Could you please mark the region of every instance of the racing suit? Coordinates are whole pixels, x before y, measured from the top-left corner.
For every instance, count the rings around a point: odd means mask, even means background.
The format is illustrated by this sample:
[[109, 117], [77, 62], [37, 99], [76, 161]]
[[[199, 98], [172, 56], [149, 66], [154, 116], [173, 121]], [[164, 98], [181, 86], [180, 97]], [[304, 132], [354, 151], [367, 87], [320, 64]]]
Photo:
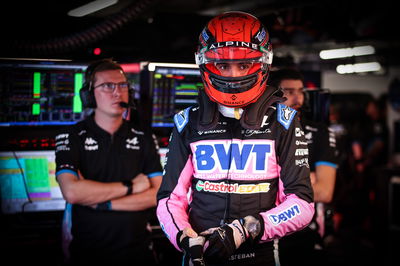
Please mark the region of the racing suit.
[[157, 215], [161, 226], [171, 243], [179, 250], [178, 236], [180, 231], [187, 227], [194, 229], [197, 233], [212, 227], [217, 227], [224, 223], [229, 223], [236, 219], [251, 215], [255, 216], [260, 214], [263, 219], [265, 229], [257, 243], [252, 244], [247, 241], [241, 245], [226, 263], [230, 265], [274, 265], [273, 244], [272, 240], [301, 229], [308, 225], [314, 213], [313, 194], [309, 176], [308, 153], [307, 144], [295, 110], [281, 104], [274, 104], [272, 115], [264, 115], [261, 124], [261, 129], [245, 129], [238, 120], [220, 115], [216, 127], [210, 130], [199, 130], [198, 125], [200, 111], [198, 107], [188, 108], [175, 115], [175, 124], [170, 141], [162, 184], [158, 193]]

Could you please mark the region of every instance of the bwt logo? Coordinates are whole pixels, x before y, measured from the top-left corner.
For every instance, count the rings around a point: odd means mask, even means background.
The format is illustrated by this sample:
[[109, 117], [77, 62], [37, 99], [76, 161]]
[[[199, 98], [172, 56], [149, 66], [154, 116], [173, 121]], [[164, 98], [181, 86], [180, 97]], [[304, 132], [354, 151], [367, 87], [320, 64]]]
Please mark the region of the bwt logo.
[[[232, 170], [245, 171], [249, 170], [258, 171], [266, 171], [268, 164], [268, 157], [271, 156], [271, 144], [265, 142], [250, 143], [250, 141], [230, 141], [220, 141], [220, 143], [214, 142], [215, 143], [200, 142], [203, 144], [194, 144], [194, 157], [195, 165], [198, 171], [209, 171], [211, 172], [217, 169], [222, 170]], [[251, 169], [247, 168], [251, 167]]]
[[292, 219], [298, 215], [300, 214], [300, 209], [298, 205], [295, 205], [275, 215], [274, 214], [268, 215], [269, 220], [275, 225], [277, 225], [283, 222], [287, 222], [287, 221]]

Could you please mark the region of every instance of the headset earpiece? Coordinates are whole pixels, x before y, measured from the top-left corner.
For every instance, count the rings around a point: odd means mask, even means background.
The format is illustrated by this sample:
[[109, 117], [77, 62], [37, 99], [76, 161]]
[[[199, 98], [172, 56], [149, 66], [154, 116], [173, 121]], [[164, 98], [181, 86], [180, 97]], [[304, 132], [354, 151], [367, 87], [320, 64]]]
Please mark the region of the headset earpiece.
[[99, 66], [108, 61], [107, 59], [103, 59], [96, 62], [88, 66], [85, 72], [85, 80], [83, 85], [80, 91], [80, 97], [84, 108], [96, 108], [96, 102], [93, 89], [92, 87], [95, 71]]
[[94, 108], [96, 107], [96, 103], [94, 95], [94, 91], [89, 87], [91, 87], [91, 83], [90, 81], [84, 83], [80, 91], [80, 97], [84, 108]]

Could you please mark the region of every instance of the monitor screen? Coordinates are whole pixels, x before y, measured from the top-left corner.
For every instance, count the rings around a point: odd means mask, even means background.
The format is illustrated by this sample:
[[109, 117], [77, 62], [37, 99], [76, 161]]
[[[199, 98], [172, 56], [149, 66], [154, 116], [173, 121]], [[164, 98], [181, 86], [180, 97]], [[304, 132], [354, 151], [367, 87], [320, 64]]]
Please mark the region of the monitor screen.
[[0, 152], [0, 179], [1, 213], [7, 213], [29, 212], [38, 211], [49, 211], [64, 210], [65, 204], [60, 188], [55, 178], [55, 151], [19, 151], [17, 152]]
[[74, 65], [70, 63], [42, 62], [18, 62], [6, 63], [2, 62], [0, 65], [0, 76], [2, 77], [0, 87], [0, 93], [4, 102], [0, 116], [0, 126], [55, 125], [72, 124], [83, 117], [81, 101], [79, 95], [79, 91], [82, 86], [84, 79], [84, 71], [87, 65]]
[[200, 74], [199, 68], [160, 67], [156, 67], [153, 73], [153, 81], [152, 88], [153, 96], [152, 119], [152, 127], [173, 127], [173, 115], [190, 106], [197, 105], [197, 101], [198, 89], [203, 86], [202, 80]]
[[[83, 109], [80, 97], [79, 92], [84, 82], [84, 77], [87, 64], [76, 64], [72, 62], [37, 61], [33, 62], [19, 61], [6, 62], [0, 61], [0, 93], [2, 100], [2, 105], [0, 111], [0, 126], [41, 126], [66, 125], [73, 124], [87, 116], [90, 111]], [[134, 97], [139, 98], [138, 90], [140, 67], [139, 63], [126, 63], [121, 65], [125, 71], [129, 82], [135, 91]]]

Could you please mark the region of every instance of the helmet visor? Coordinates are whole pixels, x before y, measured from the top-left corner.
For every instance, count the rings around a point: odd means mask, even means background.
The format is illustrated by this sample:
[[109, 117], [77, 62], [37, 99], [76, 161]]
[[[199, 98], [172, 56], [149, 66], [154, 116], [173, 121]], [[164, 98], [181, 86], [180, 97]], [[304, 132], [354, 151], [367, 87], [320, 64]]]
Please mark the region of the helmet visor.
[[237, 61], [242, 62], [270, 64], [272, 64], [272, 52], [265, 49], [257, 44], [245, 42], [237, 42], [231, 41], [229, 42], [223, 42], [212, 44], [208, 47], [206, 47], [197, 53], [195, 54], [196, 58], [196, 64], [201, 65], [203, 64], [216, 63]]
[[250, 61], [252, 60], [242, 61], [238, 61], [234, 60], [236, 61], [224, 61], [216, 62], [205, 64], [206, 68], [211, 72], [218, 75], [225, 77], [243, 77], [252, 74], [261, 69], [261, 63]]

